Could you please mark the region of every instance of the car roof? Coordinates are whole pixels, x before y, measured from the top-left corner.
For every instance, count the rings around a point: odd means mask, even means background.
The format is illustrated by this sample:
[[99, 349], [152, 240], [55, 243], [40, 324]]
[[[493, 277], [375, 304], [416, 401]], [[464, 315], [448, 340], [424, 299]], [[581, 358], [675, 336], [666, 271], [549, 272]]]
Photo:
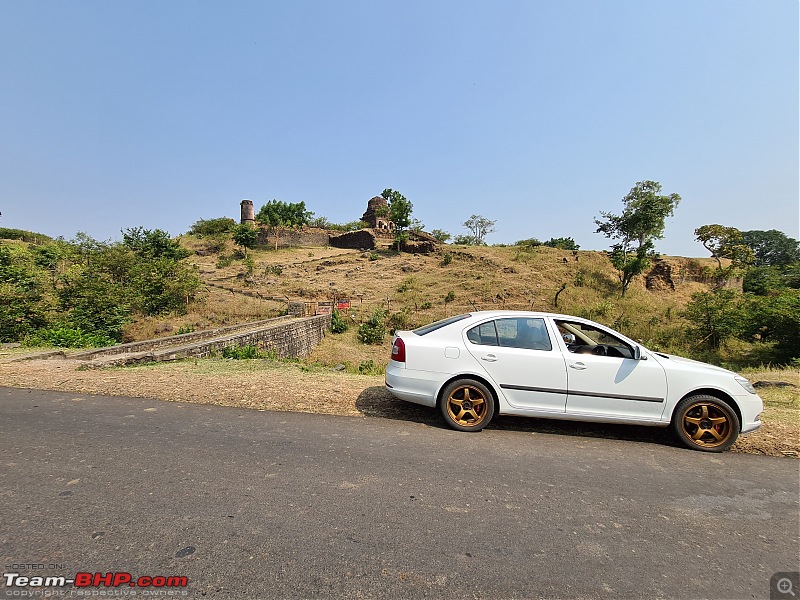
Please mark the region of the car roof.
[[573, 319], [579, 319], [584, 320], [579, 317], [564, 314], [536, 311], [504, 310], [487, 310], [483, 311], [473, 311], [469, 313], [471, 317], [480, 318], [503, 317], [549, 317]]

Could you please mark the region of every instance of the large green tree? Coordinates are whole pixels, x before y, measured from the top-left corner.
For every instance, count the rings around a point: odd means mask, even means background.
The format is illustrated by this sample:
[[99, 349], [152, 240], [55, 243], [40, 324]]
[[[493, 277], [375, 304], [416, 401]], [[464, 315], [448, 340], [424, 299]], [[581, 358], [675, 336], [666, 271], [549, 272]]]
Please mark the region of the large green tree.
[[800, 242], [775, 229], [766, 231], [758, 230], [745, 231], [741, 233], [741, 242], [753, 250], [754, 257], [754, 266], [782, 266], [800, 262]]
[[411, 216], [413, 208], [413, 204], [404, 196], [398, 191], [388, 188], [382, 192], [381, 196], [387, 200], [389, 208], [389, 219], [395, 224], [395, 241], [398, 252], [402, 243], [408, 240], [408, 228], [412, 225], [412, 220]]
[[279, 236], [282, 229], [301, 227], [308, 224], [313, 215], [313, 212], [306, 210], [305, 202], [289, 203], [273, 199], [262, 206], [256, 216], [256, 220], [260, 223], [272, 228], [275, 236], [275, 250], [278, 250], [279, 240]]
[[[744, 244], [742, 234], [736, 227], [728, 227], [717, 224], [711, 224], [698, 227], [694, 233], [697, 239], [711, 254], [718, 264], [718, 272], [722, 275], [729, 275], [734, 271], [745, 267], [753, 262], [753, 252], [750, 247]], [[729, 269], [723, 269], [722, 258], [732, 260]]]
[[660, 183], [648, 180], [637, 183], [623, 199], [623, 211], [619, 215], [601, 211], [602, 219], [594, 219], [598, 227], [596, 232], [619, 242], [612, 245], [611, 260], [613, 266], [618, 270], [621, 284], [621, 295], [624, 297], [632, 280], [650, 267], [651, 259], [654, 254], [654, 241], [663, 238], [666, 218], [672, 216], [681, 199], [678, 194], [663, 195]]

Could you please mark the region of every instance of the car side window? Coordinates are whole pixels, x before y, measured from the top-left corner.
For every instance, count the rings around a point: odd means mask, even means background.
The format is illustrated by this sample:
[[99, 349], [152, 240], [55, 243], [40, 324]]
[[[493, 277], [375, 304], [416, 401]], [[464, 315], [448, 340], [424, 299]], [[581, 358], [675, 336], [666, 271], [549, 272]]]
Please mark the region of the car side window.
[[536, 350], [552, 351], [552, 344], [544, 320], [540, 318], [507, 318], [491, 321], [474, 327], [467, 332], [467, 339], [474, 344]]
[[587, 324], [557, 320], [556, 325], [570, 352], [580, 354], [590, 354], [620, 358], [633, 358], [633, 349], [625, 342], [605, 332]]
[[498, 337], [494, 321], [490, 321], [476, 326], [467, 331], [467, 337], [470, 342], [474, 344], [481, 345], [498, 346]]

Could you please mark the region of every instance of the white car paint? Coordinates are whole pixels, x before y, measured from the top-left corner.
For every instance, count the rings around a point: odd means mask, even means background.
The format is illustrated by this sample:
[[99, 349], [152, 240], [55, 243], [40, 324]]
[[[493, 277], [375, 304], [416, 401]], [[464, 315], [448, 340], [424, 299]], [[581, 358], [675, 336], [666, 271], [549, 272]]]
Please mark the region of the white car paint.
[[[386, 388], [397, 398], [432, 407], [436, 406], [443, 387], [455, 378], [470, 377], [485, 382], [496, 396], [496, 413], [562, 419], [666, 426], [670, 424], [674, 409], [680, 400], [690, 395], [712, 391], [726, 400], [741, 416], [741, 433], [753, 432], [761, 425], [758, 416], [764, 406], [758, 394], [748, 392], [733, 372], [697, 361], [653, 352], [615, 331], [591, 321], [572, 316], [535, 312], [505, 311], [481, 311], [423, 335], [408, 331], [398, 331], [395, 336], [405, 343], [406, 362], [390, 361], [386, 370]], [[483, 345], [467, 339], [467, 332], [477, 325], [505, 318], [543, 319], [552, 345], [551, 351]], [[637, 358], [571, 353], [556, 324], [562, 321], [593, 327], [622, 342], [641, 355]]]

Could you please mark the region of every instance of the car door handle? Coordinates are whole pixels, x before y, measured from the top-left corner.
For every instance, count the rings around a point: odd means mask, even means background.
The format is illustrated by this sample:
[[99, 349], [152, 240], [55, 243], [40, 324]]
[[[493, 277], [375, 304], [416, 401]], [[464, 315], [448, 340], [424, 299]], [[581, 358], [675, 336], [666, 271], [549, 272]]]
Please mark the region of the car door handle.
[[579, 370], [584, 370], [587, 368], [585, 364], [581, 362], [577, 362], [575, 363], [571, 363], [569, 366], [574, 369]]
[[481, 359], [482, 360], [489, 362], [493, 362], [497, 361], [497, 357], [496, 356], [492, 354], [487, 354], [489, 355], [482, 356]]

